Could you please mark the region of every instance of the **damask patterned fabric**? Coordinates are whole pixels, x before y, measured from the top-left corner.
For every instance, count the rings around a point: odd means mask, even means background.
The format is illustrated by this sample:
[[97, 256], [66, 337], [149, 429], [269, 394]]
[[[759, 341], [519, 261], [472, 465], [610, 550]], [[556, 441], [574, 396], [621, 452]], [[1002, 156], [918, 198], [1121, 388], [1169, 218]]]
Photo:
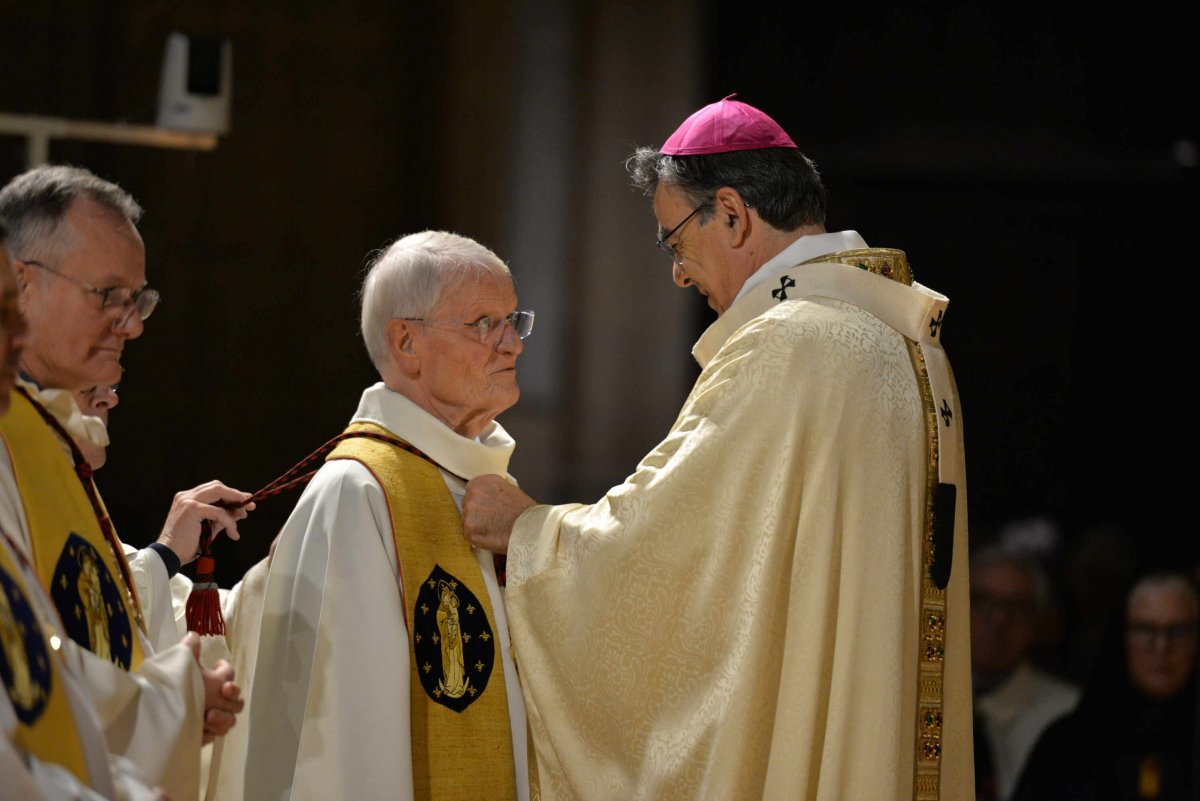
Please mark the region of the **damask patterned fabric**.
[[[536, 506], [521, 516], [511, 538], [508, 562], [508, 610], [545, 799], [899, 799], [913, 797], [923, 546], [928, 460], [922, 399], [906, 337], [881, 316], [916, 340], [925, 310], [935, 294], [837, 264], [796, 267], [794, 261], [741, 297], [697, 344], [703, 370], [670, 433], [622, 484], [593, 505]], [[965, 486], [959, 486], [954, 561], [947, 597], [941, 798], [970, 798], [973, 791], [966, 569]], [[945, 435], [948, 449], [962, 449], [960, 426]], [[806, 276], [820, 276], [820, 291], [805, 288]], [[947, 409], [960, 419], [957, 398], [947, 398]]]

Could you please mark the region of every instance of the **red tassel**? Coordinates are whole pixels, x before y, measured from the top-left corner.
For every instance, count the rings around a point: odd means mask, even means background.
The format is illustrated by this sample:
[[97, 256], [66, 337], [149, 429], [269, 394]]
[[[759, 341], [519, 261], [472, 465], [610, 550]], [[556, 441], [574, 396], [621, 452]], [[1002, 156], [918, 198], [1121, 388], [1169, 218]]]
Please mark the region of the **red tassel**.
[[188, 631], [195, 631], [202, 635], [225, 635], [226, 629], [221, 608], [218, 585], [215, 579], [215, 560], [211, 554], [212, 535], [208, 521], [203, 521], [200, 542], [200, 554], [196, 561], [196, 576], [193, 587], [186, 604], [186, 622]]

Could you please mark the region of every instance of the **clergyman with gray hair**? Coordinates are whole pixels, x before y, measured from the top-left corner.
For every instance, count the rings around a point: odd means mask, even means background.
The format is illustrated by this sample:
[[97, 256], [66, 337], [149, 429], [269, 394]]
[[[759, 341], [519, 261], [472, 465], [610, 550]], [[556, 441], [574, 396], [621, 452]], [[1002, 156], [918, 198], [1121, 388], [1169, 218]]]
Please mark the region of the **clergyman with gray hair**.
[[[30, 327], [30, 344], [22, 354], [14, 408], [17, 415], [38, 408], [54, 419], [60, 438], [76, 441], [84, 451], [97, 452], [109, 444], [105, 420], [76, 408], [75, 397], [88, 396], [99, 387], [114, 388], [122, 379], [124, 346], [141, 336], [161, 297], [146, 279], [145, 247], [137, 227], [143, 209], [123, 188], [84, 169], [65, 165], [46, 165], [18, 175], [0, 191], [0, 215], [10, 228], [9, 246], [20, 292], [21, 307]], [[116, 611], [116, 617], [133, 616], [152, 649], [163, 650], [180, 640], [170, 583], [198, 554], [202, 520], [238, 539], [237, 523], [254, 505], [227, 511], [220, 502], [241, 505], [250, 495], [215, 480], [176, 494], [157, 540], [144, 549], [124, 548], [109, 566], [115, 584], [137, 600]], [[27, 541], [35, 562], [54, 571], [66, 534], [39, 531], [18, 504], [0, 502], [0, 523]], [[129, 668], [142, 646], [134, 638], [112, 650], [113, 661]], [[76, 600], [64, 594], [57, 600], [63, 618], [72, 619]], [[15, 479], [0, 463], [0, 490]], [[94, 652], [99, 645], [76, 638]], [[114, 628], [113, 640], [123, 639]]]
[[514, 442], [495, 418], [519, 399], [515, 365], [533, 325], [533, 312], [518, 310], [514, 282], [506, 265], [484, 245], [450, 232], [426, 231], [399, 238], [373, 260], [362, 286], [362, 336], [381, 381], [366, 389], [346, 431], [306, 489], [280, 535], [269, 574], [250, 709], [245, 797], [254, 799], [445, 798], [529, 799], [525, 709], [512, 657], [500, 584], [491, 552], [470, 547], [463, 538], [459, 509], [467, 480], [486, 473], [506, 474]]
[[980, 739], [976, 744], [976, 752], [987, 759], [977, 761], [977, 798], [993, 801], [1006, 801], [1012, 796], [1027, 760], [1043, 731], [1054, 721], [1074, 710], [1081, 692], [1077, 686], [1037, 665], [1033, 657], [1040, 623], [1053, 608], [1054, 599], [1046, 569], [1036, 554], [994, 545], [973, 555], [970, 563], [971, 597], [972, 672]]
[[[157, 542], [127, 558], [92, 477], [92, 468], [76, 442], [85, 439], [98, 447], [108, 443], [103, 420], [81, 412], [75, 398], [99, 386], [110, 387], [120, 382], [124, 345], [140, 336], [160, 297], [148, 284], [144, 243], [137, 227], [142, 209], [124, 189], [82, 168], [47, 164], [18, 175], [0, 189], [0, 216], [8, 227], [10, 254], [29, 338], [19, 357], [19, 371], [8, 411], [0, 420], [0, 528], [13, 538], [36, 571], [63, 621], [63, 634], [79, 647], [108, 742], [178, 800], [194, 797], [200, 789], [201, 744], [229, 731], [243, 705], [229, 664], [219, 659], [211, 668], [198, 665], [199, 637], [178, 631], [170, 592], [169, 575], [196, 556], [202, 520], [237, 538], [237, 523], [251, 507], [228, 512], [216, 502], [243, 502], [250, 496], [216, 481], [176, 494]], [[140, 693], [116, 691], [116, 687], [142, 686], [147, 676], [161, 687], [161, 703], [131, 703]]]

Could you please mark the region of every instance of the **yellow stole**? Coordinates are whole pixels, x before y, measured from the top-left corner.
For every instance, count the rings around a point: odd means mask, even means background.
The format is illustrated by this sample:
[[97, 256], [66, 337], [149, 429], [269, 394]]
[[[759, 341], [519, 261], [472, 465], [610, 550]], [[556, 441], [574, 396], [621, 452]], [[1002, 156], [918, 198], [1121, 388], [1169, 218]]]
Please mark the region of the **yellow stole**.
[[[30, 532], [32, 558], [37, 574], [56, 606], [66, 633], [83, 647], [129, 671], [137, 668], [145, 657], [135, 625], [144, 629], [129, 567], [113, 532], [111, 541], [103, 529], [81, 481], [56, 434], [42, 418], [31, 400], [20, 392], [12, 392], [10, 411], [0, 421], [0, 433], [7, 445]], [[101, 514], [108, 515], [101, 505]]]
[[90, 786], [86, 762], [68, 697], [63, 687], [61, 656], [52, 637], [57, 637], [52, 624], [44, 624], [30, 602], [29, 588], [9, 547], [0, 542], [0, 674], [17, 718], [15, 741], [24, 751], [45, 762], [58, 764], [69, 770], [84, 784]]
[[[462, 534], [461, 518], [437, 466], [395, 445], [365, 438], [351, 438], [340, 443], [327, 459], [354, 459], [368, 468], [382, 487], [388, 501], [401, 578], [401, 600], [410, 639], [410, 712], [414, 798], [460, 801], [515, 799], [516, 786], [505, 683], [492, 621], [494, 617], [477, 559]], [[346, 432], [366, 431], [395, 437], [383, 427], [366, 423], [353, 423]]]

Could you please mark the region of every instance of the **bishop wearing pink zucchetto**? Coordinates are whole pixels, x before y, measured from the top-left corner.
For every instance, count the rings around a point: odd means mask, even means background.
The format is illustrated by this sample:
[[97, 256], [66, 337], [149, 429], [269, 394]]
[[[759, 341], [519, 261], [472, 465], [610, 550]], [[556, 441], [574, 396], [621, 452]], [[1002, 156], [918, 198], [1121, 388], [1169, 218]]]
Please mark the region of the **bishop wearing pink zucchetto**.
[[916, 282], [904, 251], [869, 247], [856, 231], [826, 232], [826, 191], [813, 164], [769, 115], [730, 96], [693, 113], [659, 148], [638, 148], [626, 162], [634, 184], [651, 199], [661, 248], [679, 288], [695, 287], [719, 316], [692, 348], [702, 371], [671, 432], [622, 483], [594, 504], [540, 505], [497, 475], [470, 480], [463, 509], [465, 535], [475, 545], [508, 554], [506, 605], [535, 747], [542, 799], [960, 799], [973, 797], [965, 474], [960, 401], [941, 339], [948, 299]]

